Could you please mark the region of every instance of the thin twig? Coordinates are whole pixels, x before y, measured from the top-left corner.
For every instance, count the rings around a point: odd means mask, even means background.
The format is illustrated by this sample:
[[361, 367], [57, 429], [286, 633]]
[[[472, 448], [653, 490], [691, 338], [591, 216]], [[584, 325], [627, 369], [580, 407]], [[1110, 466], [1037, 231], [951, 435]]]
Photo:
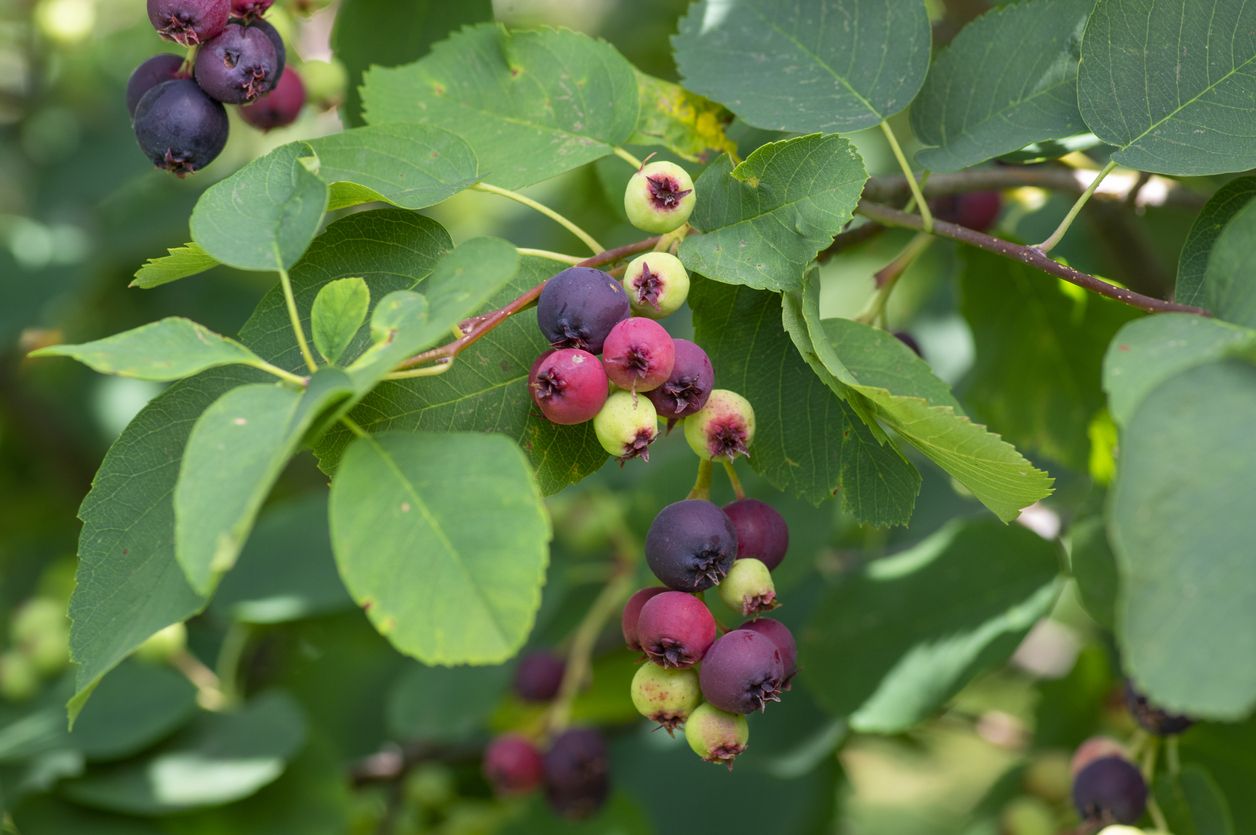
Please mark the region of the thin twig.
[[921, 186], [917, 181], [905, 156], [888, 122], [882, 120], [880, 127], [903, 171], [908, 185], [917, 204], [925, 232], [932, 233], [933, 225], [933, 217], [921, 190]]
[[1114, 160], [1110, 160], [1092, 181], [1070, 209], [1065, 217], [1054, 232], [1044, 241], [1035, 248], [1044, 253], [1049, 252], [1065, 235], [1077, 215], [1106, 176], [1114, 170], [1117, 164]]
[[473, 185], [472, 189], [503, 196], [527, 206], [554, 220], [574, 234], [594, 252], [599, 253], [604, 249], [600, 244], [581, 228], [560, 213], [534, 200], [516, 192], [481, 182]]
[[317, 371], [318, 367], [308, 345], [300, 319], [289, 275], [283, 264], [277, 242], [274, 247], [277, 265], [277, 269], [280, 279], [286, 306], [292, 328], [296, 337], [301, 354], [311, 374]]

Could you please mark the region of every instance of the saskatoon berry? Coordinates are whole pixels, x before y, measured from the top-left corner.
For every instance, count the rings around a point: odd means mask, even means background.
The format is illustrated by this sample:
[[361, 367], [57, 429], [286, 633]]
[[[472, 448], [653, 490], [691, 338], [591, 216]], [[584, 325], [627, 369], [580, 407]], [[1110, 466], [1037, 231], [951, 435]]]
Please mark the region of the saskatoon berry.
[[685, 736], [690, 746], [704, 761], [716, 763], [727, 763], [729, 770], [733, 769], [733, 759], [747, 749], [749, 729], [745, 716], [726, 712], [708, 703], [698, 705], [685, 724]]
[[736, 560], [728, 574], [718, 587], [719, 597], [730, 609], [744, 617], [772, 610], [777, 606], [774, 585], [768, 568], [759, 560]]
[[918, 356], [923, 358], [923, 353], [916, 339], [908, 333], [904, 331], [896, 331], [893, 334], [897, 339], [909, 348]]
[[625, 641], [629, 649], [639, 652], [642, 648], [638, 635], [638, 622], [641, 610], [647, 601], [669, 590], [665, 587], [659, 586], [651, 586], [642, 589], [633, 594], [625, 605], [622, 616], [622, 629]]
[[227, 25], [230, 11], [230, 0], [147, 0], [147, 13], [152, 24], [163, 38], [188, 46], [205, 43], [219, 35]]
[[268, 36], [259, 28], [232, 23], [219, 35], [200, 48], [195, 63], [195, 79], [211, 97], [228, 104], [244, 104], [253, 101], [270, 91], [279, 77], [276, 52]]
[[671, 669], [659, 667], [653, 664], [646, 664], [638, 668], [631, 685], [631, 697], [635, 707], [643, 716], [657, 723], [673, 737], [675, 728], [684, 724], [693, 711], [702, 701], [698, 673], [692, 669]]
[[231, 0], [231, 15], [248, 21], [259, 17], [263, 16], [273, 3], [273, 0]]
[[201, 169], [215, 159], [225, 146], [230, 128], [224, 106], [210, 97], [192, 80], [173, 80], [162, 83], [145, 93], [136, 108], [134, 128], [137, 141], [144, 152], [157, 167], [168, 170], [180, 177]]
[[1169, 713], [1150, 704], [1146, 698], [1134, 688], [1132, 682], [1127, 679], [1125, 689], [1125, 697], [1127, 708], [1141, 727], [1150, 733], [1159, 736], [1164, 736], [1180, 734], [1192, 726], [1195, 722], [1186, 716]]
[[678, 591], [699, 592], [718, 584], [732, 568], [738, 548], [736, 531], [731, 520], [717, 505], [705, 500], [693, 499], [674, 503], [664, 508], [651, 523], [645, 542], [646, 559], [652, 571], [667, 586]]
[[623, 281], [623, 286], [629, 297], [632, 311], [635, 315], [656, 319], [664, 318], [677, 310], [686, 300], [690, 284], [688, 273], [678, 258], [666, 252], [650, 252], [635, 259], [628, 264]]
[[513, 684], [516, 695], [524, 701], [537, 702], [547, 702], [554, 698], [560, 689], [565, 669], [565, 664], [562, 658], [549, 651], [532, 651], [522, 657], [516, 669]]
[[601, 353], [605, 339], [615, 325], [629, 316], [630, 308], [628, 297], [618, 282], [606, 273], [592, 268], [572, 267], [557, 274], [547, 281], [538, 299], [537, 321], [543, 335], [555, 348], [580, 348], [594, 354]]
[[139, 101], [148, 90], [165, 81], [176, 79], [185, 59], [181, 56], [165, 53], [153, 56], [137, 67], [128, 80], [126, 91], [126, 105], [129, 113], [133, 118]]
[[597, 357], [581, 349], [570, 348], [548, 351], [540, 356], [533, 365], [529, 375], [529, 389], [534, 403], [551, 422], [562, 425], [575, 425], [592, 419], [600, 412], [607, 399], [608, 383], [606, 372]]
[[987, 191], [952, 195], [931, 201], [931, 209], [935, 218], [981, 232], [988, 230], [998, 218], [1001, 208], [1001, 197], [998, 191]]
[[1134, 823], [1143, 815], [1147, 797], [1147, 787], [1138, 768], [1120, 757], [1106, 757], [1095, 760], [1080, 771], [1074, 780], [1072, 798], [1078, 813], [1084, 820], [1128, 824]]
[[283, 72], [276, 86], [271, 92], [255, 102], [241, 107], [239, 113], [244, 120], [251, 125], [264, 131], [285, 127], [296, 121], [305, 102], [305, 90], [299, 75], [291, 68], [287, 68]]
[[593, 419], [595, 434], [605, 450], [616, 458], [622, 466], [626, 461], [639, 456], [648, 462], [648, 447], [657, 437], [657, 415], [651, 402], [624, 391], [616, 391], [607, 397], [605, 404]]
[[276, 28], [270, 23], [264, 20], [257, 19], [250, 22], [249, 27], [262, 32], [270, 41], [276, 53], [276, 61], [274, 73], [275, 78], [280, 78], [286, 65], [286, 48], [282, 37]]
[[684, 418], [697, 412], [705, 406], [713, 388], [714, 375], [712, 365], [705, 351], [692, 342], [681, 339], [673, 339], [675, 361], [671, 374], [664, 383], [646, 394], [656, 408], [658, 415], [669, 420]]
[[704, 697], [715, 706], [732, 713], [745, 714], [764, 709], [768, 700], [778, 701], [784, 678], [784, 666], [781, 652], [771, 639], [757, 632], [738, 629], [727, 633], [716, 641], [706, 653], [700, 671], [700, 682]]
[[733, 522], [738, 538], [738, 559], [755, 559], [765, 564], [769, 570], [774, 570], [781, 563], [788, 549], [789, 535], [787, 524], [779, 512], [764, 502], [751, 498], [745, 498], [726, 504], [723, 509]]
[[653, 597], [643, 606], [638, 622], [638, 634], [642, 649], [652, 662], [666, 668], [688, 669], [700, 661], [716, 639], [716, 626], [714, 618], [704, 604], [692, 595], [672, 591]]
[[621, 321], [614, 326], [606, 338], [603, 348], [603, 364], [608, 378], [618, 387], [634, 392], [645, 392], [656, 388], [666, 381], [674, 369], [675, 351], [672, 338], [662, 326], [648, 318], [632, 317]]
[[761, 617], [741, 624], [738, 629], [756, 632], [769, 638], [777, 647], [780, 651], [784, 671], [783, 682], [783, 689], [787, 690], [791, 689], [791, 682], [797, 671], [797, 650], [795, 641], [789, 629], [782, 623], [774, 619]]
[[557, 737], [543, 757], [546, 796], [551, 808], [569, 819], [581, 819], [590, 817], [602, 807], [609, 796], [610, 782], [608, 757], [604, 740], [597, 731], [590, 729], [571, 729]]
[[510, 796], [530, 792], [541, 784], [543, 770], [542, 755], [529, 740], [519, 735], [507, 734], [495, 738], [485, 750], [482, 764], [484, 776], [498, 796]]
[[665, 233], [677, 229], [688, 220], [693, 210], [695, 199], [692, 180], [682, 168], [670, 162], [655, 162], [644, 165], [630, 180], [625, 193], [625, 210], [631, 223], [639, 229], [654, 233]]
[[1128, 755], [1125, 747], [1118, 741], [1109, 737], [1098, 736], [1087, 739], [1079, 746], [1074, 753], [1070, 763], [1071, 772], [1074, 777], [1084, 768], [1092, 762], [1098, 759], [1108, 757], [1117, 757], [1124, 758]]
[[748, 447], [752, 443], [755, 429], [755, 418], [753, 409], [747, 400], [734, 392], [719, 389], [712, 391], [705, 406], [686, 420], [684, 428], [686, 440], [699, 457], [708, 460], [733, 459], [739, 454], [748, 456]]

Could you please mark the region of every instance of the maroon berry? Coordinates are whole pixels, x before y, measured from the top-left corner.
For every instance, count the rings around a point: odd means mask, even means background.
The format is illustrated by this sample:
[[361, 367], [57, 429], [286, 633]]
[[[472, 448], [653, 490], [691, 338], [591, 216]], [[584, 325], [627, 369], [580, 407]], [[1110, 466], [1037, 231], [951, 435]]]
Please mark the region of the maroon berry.
[[1142, 817], [1147, 801], [1147, 786], [1138, 768], [1120, 757], [1104, 757], [1096, 760], [1085, 767], [1075, 777], [1072, 792], [1072, 800], [1077, 811], [1084, 821], [1105, 824], [1117, 823], [1132, 824]]
[[998, 191], [986, 191], [951, 195], [931, 201], [930, 206], [935, 218], [960, 225], [979, 232], [987, 231], [998, 218], [1001, 208], [1001, 197]]
[[605, 804], [610, 792], [609, 760], [604, 740], [597, 731], [590, 729], [571, 729], [557, 737], [543, 757], [545, 787], [547, 800], [554, 811], [570, 819], [577, 820], [591, 817]]
[[246, 122], [264, 131], [285, 127], [296, 121], [305, 102], [306, 96], [304, 86], [298, 74], [290, 67], [283, 71], [278, 83], [271, 92], [255, 102], [241, 107], [239, 113]]
[[137, 67], [128, 80], [126, 91], [126, 105], [129, 113], [133, 118], [139, 101], [147, 91], [163, 82], [179, 78], [179, 72], [184, 62], [183, 56], [166, 53], [153, 56]]
[[675, 351], [672, 338], [661, 325], [647, 318], [633, 317], [621, 321], [612, 328], [603, 346], [603, 363], [608, 379], [620, 388], [635, 392], [645, 392], [656, 388], [666, 381], [672, 373], [675, 360]]
[[609, 383], [604, 369], [598, 358], [584, 350], [568, 348], [545, 352], [533, 364], [529, 377], [529, 389], [534, 402], [548, 420], [561, 425], [575, 425], [589, 420], [598, 414], [607, 400]]
[[273, 0], [231, 0], [231, 8], [232, 16], [249, 21], [264, 15], [273, 3]]
[[918, 342], [912, 335], [904, 331], [896, 331], [893, 334], [897, 339], [908, 347], [918, 356], [923, 358], [923, 354]]
[[797, 671], [797, 650], [795, 641], [789, 629], [782, 623], [771, 618], [760, 617], [741, 624], [737, 629], [753, 631], [765, 636], [773, 642], [780, 651], [783, 668], [782, 689], [791, 690], [791, 682]]
[[647, 601], [669, 590], [664, 586], [650, 586], [635, 592], [629, 599], [625, 605], [622, 616], [622, 629], [625, 641], [629, 649], [639, 652], [642, 648], [638, 635], [638, 622], [641, 610]]
[[548, 342], [556, 348], [580, 348], [594, 354], [601, 353], [606, 337], [617, 323], [629, 317], [630, 307], [628, 298], [621, 285], [607, 273], [592, 268], [572, 267], [557, 274], [547, 281], [538, 298], [537, 315], [538, 326]]
[[1192, 726], [1195, 722], [1187, 716], [1169, 713], [1152, 705], [1147, 698], [1135, 689], [1131, 681], [1126, 679], [1125, 696], [1127, 708], [1140, 726], [1145, 730], [1157, 736], [1166, 736], [1180, 734]]
[[670, 591], [651, 598], [642, 608], [638, 621], [638, 634], [641, 646], [651, 661], [666, 668], [689, 668], [700, 661], [716, 639], [716, 626], [714, 618], [703, 603], [691, 595], [680, 592]]
[[496, 737], [485, 750], [482, 764], [484, 776], [498, 796], [511, 796], [527, 793], [540, 786], [543, 774], [543, 761], [540, 753], [528, 738], [513, 734]]
[[754, 631], [738, 629], [725, 634], [717, 640], [704, 655], [700, 672], [700, 682], [704, 697], [715, 706], [730, 713], [745, 714], [764, 709], [768, 700], [778, 701], [784, 678], [784, 666], [781, 652], [771, 638]]
[[164, 82], [149, 90], [140, 100], [135, 113], [134, 130], [137, 141], [143, 151], [158, 168], [167, 170], [181, 178], [208, 165], [222, 150], [228, 138], [229, 122], [223, 105], [209, 97], [193, 80], [177, 79]]
[[655, 405], [658, 417], [672, 420], [684, 418], [697, 412], [704, 407], [714, 386], [714, 375], [711, 362], [705, 351], [692, 342], [681, 339], [673, 339], [675, 359], [671, 374], [660, 386], [647, 392], [646, 396]]
[[693, 499], [674, 503], [664, 508], [652, 522], [645, 541], [646, 559], [652, 571], [667, 586], [678, 591], [699, 592], [718, 584], [728, 572], [736, 558], [738, 545], [736, 531], [732, 521], [717, 505], [705, 500]]
[[514, 679], [514, 689], [517, 696], [524, 701], [537, 702], [546, 702], [552, 700], [558, 693], [564, 676], [565, 662], [560, 656], [548, 651], [541, 650], [527, 653], [522, 657], [516, 669]]
[[770, 570], [774, 570], [784, 558], [788, 548], [789, 538], [788, 528], [782, 516], [771, 506], [757, 499], [745, 498], [727, 504], [723, 509], [732, 521], [736, 530], [738, 546], [737, 559], [753, 558], [763, 562]]
[[147, 0], [147, 13], [152, 24], [163, 38], [188, 46], [205, 43], [219, 35], [227, 25], [230, 11], [230, 0]]
[[197, 53], [195, 64], [195, 78], [205, 92], [215, 99], [228, 104], [245, 104], [253, 101], [272, 90], [279, 77], [277, 55], [270, 38], [259, 28], [231, 22], [223, 32], [204, 45]]

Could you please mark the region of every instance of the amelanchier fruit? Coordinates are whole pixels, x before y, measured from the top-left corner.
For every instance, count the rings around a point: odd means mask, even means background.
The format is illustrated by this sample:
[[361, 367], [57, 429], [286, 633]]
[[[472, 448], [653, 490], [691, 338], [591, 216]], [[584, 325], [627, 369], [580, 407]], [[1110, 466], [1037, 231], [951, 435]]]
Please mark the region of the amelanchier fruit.
[[1087, 739], [1077, 748], [1072, 757], [1070, 764], [1071, 773], [1074, 777], [1084, 768], [1095, 760], [1106, 757], [1114, 757], [1127, 758], [1128, 752], [1124, 745], [1111, 737], [1099, 736]]
[[666, 668], [687, 669], [700, 662], [715, 641], [717, 632], [714, 618], [704, 604], [692, 595], [672, 591], [653, 597], [645, 603], [638, 618], [637, 631], [642, 650], [653, 663]]
[[624, 204], [629, 221], [637, 228], [652, 233], [664, 233], [673, 231], [688, 221], [695, 205], [694, 182], [681, 167], [673, 163], [660, 161], [645, 164], [630, 179], [625, 193]]
[[305, 103], [306, 97], [304, 86], [300, 77], [293, 68], [285, 68], [275, 87], [270, 93], [250, 104], [240, 107], [240, 115], [249, 124], [265, 132], [290, 125], [296, 121]]
[[784, 673], [782, 681], [782, 689], [791, 690], [791, 682], [797, 671], [797, 660], [798, 656], [795, 639], [789, 629], [782, 623], [772, 618], [758, 617], [753, 620], [747, 621], [741, 624], [738, 629], [756, 632], [770, 639], [780, 650]]
[[545, 795], [552, 809], [570, 819], [579, 820], [592, 816], [605, 804], [610, 792], [609, 762], [605, 743], [600, 733], [590, 728], [577, 728], [568, 730], [555, 738], [543, 756]]
[[265, 34], [275, 50], [276, 60], [274, 75], [276, 79], [280, 78], [286, 66], [286, 47], [281, 35], [275, 27], [267, 21], [259, 19], [255, 19], [248, 23], [249, 27]]
[[621, 623], [623, 635], [628, 648], [635, 651], [641, 651], [642, 647], [639, 639], [638, 624], [641, 610], [647, 601], [669, 590], [664, 586], [650, 586], [635, 592], [626, 603], [622, 614]]
[[658, 725], [674, 737], [674, 730], [684, 724], [702, 701], [698, 673], [692, 669], [663, 668], [652, 664], [644, 664], [638, 668], [631, 685], [631, 698], [638, 712]]
[[642, 393], [656, 388], [666, 381], [672, 372], [675, 360], [675, 350], [672, 338], [662, 326], [651, 320], [638, 317], [623, 319], [613, 327], [606, 339], [603, 347], [602, 360], [607, 376], [616, 386], [634, 393]]
[[777, 606], [775, 589], [768, 567], [758, 560], [752, 559], [740, 559], [735, 561], [728, 574], [718, 586], [719, 597], [731, 610], [744, 617], [772, 610]]
[[658, 416], [670, 421], [687, 417], [699, 411], [706, 403], [713, 389], [714, 377], [713, 367], [707, 354], [699, 346], [687, 340], [673, 339], [675, 357], [673, 369], [667, 380], [658, 387], [649, 391], [646, 395], [655, 406]]
[[1117, 757], [1103, 757], [1092, 762], [1081, 770], [1075, 777], [1072, 792], [1073, 803], [1082, 820], [1133, 824], [1142, 817], [1147, 802], [1147, 786], [1138, 768], [1127, 760]]
[[231, 8], [232, 16], [240, 18], [248, 21], [259, 17], [263, 16], [273, 3], [273, 0], [231, 0]]
[[753, 441], [755, 426], [754, 410], [746, 399], [732, 391], [717, 389], [712, 391], [705, 405], [696, 413], [686, 418], [684, 427], [686, 440], [695, 453], [705, 460], [732, 460], [738, 455], [748, 455], [748, 449]]
[[482, 767], [485, 778], [498, 796], [504, 797], [524, 794], [540, 787], [544, 768], [541, 754], [533, 743], [525, 737], [515, 734], [505, 734], [494, 739], [486, 749], [483, 756]]
[[536, 406], [551, 422], [562, 425], [574, 425], [593, 419], [603, 408], [608, 396], [608, 379], [602, 364], [597, 357], [583, 350], [570, 348], [548, 351], [537, 358], [529, 372], [529, 391]]
[[187, 46], [205, 43], [220, 34], [227, 25], [230, 13], [230, 0], [147, 0], [147, 12], [151, 23], [163, 38]]
[[565, 671], [565, 662], [563, 658], [548, 650], [536, 650], [523, 654], [516, 668], [513, 683], [515, 694], [522, 700], [532, 702], [546, 702], [552, 700], [559, 691]]
[[646, 559], [653, 573], [666, 585], [678, 591], [699, 592], [718, 584], [731, 570], [737, 551], [736, 532], [732, 522], [716, 504], [700, 499], [680, 501], [667, 506], [656, 516], [647, 533], [645, 544]]
[[749, 735], [749, 727], [745, 716], [724, 711], [709, 703], [703, 703], [695, 709], [685, 724], [685, 737], [690, 746], [704, 761], [725, 764], [732, 770], [734, 759], [747, 749]]
[[155, 165], [180, 177], [199, 170], [216, 158], [225, 146], [229, 131], [229, 124], [224, 105], [208, 96], [195, 81], [178, 79], [164, 82], [151, 89], [140, 99], [135, 112], [134, 131], [139, 146]]
[[139, 101], [149, 90], [161, 83], [178, 78], [184, 61], [184, 56], [166, 53], [150, 57], [134, 70], [128, 81], [126, 91], [126, 105], [129, 114], [134, 117]]
[[633, 314], [653, 319], [659, 319], [669, 316], [681, 307], [687, 298], [690, 284], [688, 273], [678, 258], [666, 252], [649, 252], [628, 263], [622, 283], [629, 298]]
[[617, 390], [608, 396], [602, 408], [593, 419], [595, 433], [603, 448], [622, 464], [636, 456], [648, 461], [648, 446], [658, 437], [657, 416], [652, 403], [644, 397], [638, 397], [627, 391]]
[[743, 498], [725, 505], [723, 509], [733, 522], [738, 538], [738, 559], [754, 559], [760, 561], [770, 570], [774, 570], [784, 558], [788, 548], [789, 538], [788, 526], [781, 514], [769, 505], [757, 499]]
[[279, 77], [279, 62], [270, 38], [259, 28], [231, 22], [223, 32], [201, 47], [196, 56], [194, 73], [196, 81], [206, 93], [216, 100], [228, 104], [244, 104], [254, 101], [272, 90]]
[[703, 694], [707, 701], [728, 712], [743, 714], [764, 710], [768, 701], [778, 701], [784, 678], [784, 664], [779, 649], [768, 637], [753, 631], [737, 629], [727, 633], [715, 641], [703, 657], [700, 672], [700, 682]]
[[548, 342], [556, 348], [578, 348], [594, 354], [600, 354], [606, 338], [614, 326], [630, 314], [629, 300], [621, 285], [607, 273], [592, 268], [572, 267], [557, 274], [547, 281], [538, 298], [537, 311], [538, 326]]

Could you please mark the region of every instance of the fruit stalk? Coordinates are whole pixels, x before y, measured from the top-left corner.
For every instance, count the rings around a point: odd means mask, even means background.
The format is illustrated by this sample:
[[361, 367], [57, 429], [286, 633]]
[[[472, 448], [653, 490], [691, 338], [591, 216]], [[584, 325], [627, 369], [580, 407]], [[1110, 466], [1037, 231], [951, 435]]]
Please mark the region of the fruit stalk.
[[578, 237], [595, 253], [602, 253], [605, 249], [599, 243], [573, 222], [561, 214], [538, 202], [512, 191], [481, 182], [473, 185], [472, 189], [486, 192], [509, 198], [529, 207], [554, 220]]

